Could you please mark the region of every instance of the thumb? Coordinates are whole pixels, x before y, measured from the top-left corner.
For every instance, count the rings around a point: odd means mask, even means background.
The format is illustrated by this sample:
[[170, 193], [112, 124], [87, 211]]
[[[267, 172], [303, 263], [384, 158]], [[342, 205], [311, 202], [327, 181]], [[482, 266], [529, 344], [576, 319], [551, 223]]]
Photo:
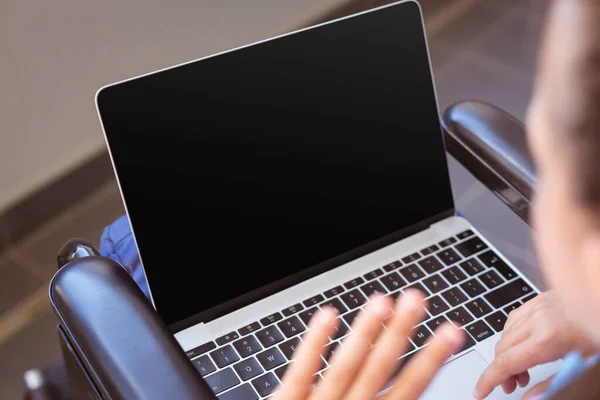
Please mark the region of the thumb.
[[537, 396], [544, 394], [549, 386], [553, 378], [553, 376], [544, 381], [539, 383], [526, 392], [522, 398], [522, 400], [532, 400], [537, 399]]

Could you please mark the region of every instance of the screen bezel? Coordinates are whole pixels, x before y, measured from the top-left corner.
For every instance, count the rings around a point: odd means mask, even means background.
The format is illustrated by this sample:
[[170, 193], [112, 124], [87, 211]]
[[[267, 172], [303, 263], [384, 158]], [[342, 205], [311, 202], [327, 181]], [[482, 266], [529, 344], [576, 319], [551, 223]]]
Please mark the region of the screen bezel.
[[[201, 322], [207, 322], [220, 317], [325, 272], [333, 269], [426, 229], [432, 224], [456, 214], [452, 195], [450, 208], [423, 221], [400, 230], [313, 266], [295, 274], [271, 283], [248, 293], [169, 325], [169, 329], [173, 332], [179, 331]], [[433, 88], [435, 86], [421, 6], [416, 0], [405, 0], [375, 8], [326, 22], [284, 34], [193, 60], [104, 86], [97, 91], [95, 99], [98, 114], [109, 154], [126, 212], [129, 214], [110, 147], [106, 131], [103, 124], [99, 101], [99, 97], [111, 88], [133, 80], [140, 80], [146, 77], [211, 58], [293, 35], [300, 34], [305, 31], [333, 24], [340, 21], [392, 7], [414, 6], [418, 7], [419, 22], [424, 39], [430, 68], [430, 77]], [[152, 306], [157, 309], [155, 301], [152, 295], [152, 285], [147, 279], [148, 289]], [[137, 246], [134, 227], [129, 219], [133, 239]], [[434, 89], [434, 97], [439, 116], [439, 102]], [[444, 140], [440, 124], [440, 140]], [[143, 256], [139, 254], [141, 264], [143, 269]], [[451, 191], [451, 185], [448, 174], [448, 185]], [[144, 276], [148, 276], [144, 269]]]

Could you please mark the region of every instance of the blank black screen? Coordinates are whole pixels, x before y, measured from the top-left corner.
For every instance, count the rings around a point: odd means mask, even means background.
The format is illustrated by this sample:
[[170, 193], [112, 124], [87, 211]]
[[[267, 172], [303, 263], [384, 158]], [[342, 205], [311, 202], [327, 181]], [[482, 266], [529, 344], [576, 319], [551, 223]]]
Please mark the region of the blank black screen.
[[419, 6], [411, 2], [388, 7], [110, 86], [99, 91], [97, 103], [156, 309], [169, 325], [198, 314], [207, 316], [237, 298], [239, 305], [294, 283], [301, 273], [318, 264], [332, 268], [337, 264], [327, 260], [453, 208], [452, 198]]

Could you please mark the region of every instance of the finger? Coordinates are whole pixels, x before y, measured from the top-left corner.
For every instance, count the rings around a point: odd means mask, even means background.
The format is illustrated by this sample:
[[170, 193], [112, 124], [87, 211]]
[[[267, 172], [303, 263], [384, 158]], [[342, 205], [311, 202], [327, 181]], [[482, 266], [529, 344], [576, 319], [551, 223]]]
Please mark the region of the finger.
[[533, 327], [531, 323], [524, 323], [517, 326], [513, 325], [513, 329], [509, 330], [504, 330], [500, 339], [495, 346], [495, 355], [497, 356], [503, 353], [509, 349], [521, 343], [526, 340], [531, 336]]
[[544, 350], [543, 345], [539, 342], [532, 339], [523, 342], [496, 356], [492, 362], [483, 373], [477, 384], [473, 395], [477, 399], [482, 399], [488, 396], [494, 388], [511, 377], [536, 365], [557, 360], [553, 353]]
[[524, 387], [525, 387], [529, 384], [530, 380], [530, 375], [528, 371], [526, 371], [519, 374], [517, 374], [516, 379], [519, 386], [523, 388]]
[[281, 389], [277, 392], [276, 399], [286, 400], [291, 399], [305, 400], [312, 389], [313, 376], [320, 368], [322, 361], [321, 355], [338, 322], [337, 317], [337, 313], [331, 308], [325, 307], [312, 318], [308, 326], [309, 330], [305, 335], [303, 341], [298, 347], [294, 355], [295, 360], [286, 371]]
[[395, 400], [415, 400], [420, 397], [452, 352], [456, 352], [462, 345], [464, 341], [464, 332], [456, 328], [450, 323], [446, 323], [439, 328], [435, 332], [436, 337], [410, 361], [409, 361], [395, 381], [391, 389], [387, 394], [386, 399]]
[[535, 301], [531, 301], [529, 302], [523, 303], [520, 307], [508, 313], [508, 318], [506, 323], [506, 327], [510, 327], [514, 322], [529, 314], [529, 313], [533, 308], [537, 302]]
[[534, 386], [523, 395], [522, 400], [526, 400], [542, 394], [546, 392], [553, 378], [554, 377], [551, 377], [546, 380], [539, 383]]
[[325, 378], [317, 386], [313, 393], [311, 399], [337, 399], [343, 397], [348, 390], [359, 371], [364, 364], [372, 343], [382, 329], [382, 321], [391, 314], [393, 303], [391, 299], [386, 297], [375, 297], [359, 315], [352, 327], [352, 333], [343, 341], [343, 345], [335, 353], [330, 360], [331, 367], [325, 372]]
[[405, 350], [409, 342], [408, 337], [412, 329], [423, 317], [425, 311], [422, 305], [423, 295], [416, 291], [407, 291], [402, 297], [396, 307], [396, 312], [386, 322], [387, 331], [383, 333], [378, 346], [373, 348], [349, 393], [348, 399], [372, 399], [378, 393], [389, 380], [398, 363], [398, 358]]
[[517, 386], [517, 382], [515, 377], [510, 377], [509, 379], [502, 383], [501, 382], [501, 386], [505, 394], [509, 394], [515, 391], [515, 390]]

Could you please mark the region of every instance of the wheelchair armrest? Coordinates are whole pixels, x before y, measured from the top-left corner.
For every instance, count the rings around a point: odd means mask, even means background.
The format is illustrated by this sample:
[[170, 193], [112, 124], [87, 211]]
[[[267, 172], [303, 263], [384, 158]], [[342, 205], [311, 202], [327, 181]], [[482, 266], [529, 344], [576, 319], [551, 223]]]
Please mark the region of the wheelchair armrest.
[[447, 150], [478, 179], [491, 190], [518, 215], [529, 224], [529, 209], [534, 188], [536, 173], [526, 140], [526, 133], [524, 124], [508, 113], [490, 104], [476, 101], [462, 101], [451, 106], [446, 110], [442, 118]]
[[205, 383], [171, 333], [123, 267], [114, 260], [98, 255], [71, 260], [55, 274], [50, 285], [50, 299], [67, 337], [99, 392], [108, 398], [119, 399], [163, 399], [167, 398], [188, 399], [217, 399]]

